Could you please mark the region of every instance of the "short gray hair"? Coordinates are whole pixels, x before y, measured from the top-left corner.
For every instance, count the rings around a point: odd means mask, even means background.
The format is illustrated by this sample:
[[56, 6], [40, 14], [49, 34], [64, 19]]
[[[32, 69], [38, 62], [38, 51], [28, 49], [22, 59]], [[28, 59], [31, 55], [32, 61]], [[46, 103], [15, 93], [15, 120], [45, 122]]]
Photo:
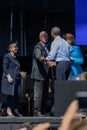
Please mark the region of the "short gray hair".
[[61, 31], [59, 27], [54, 27], [51, 29], [51, 33], [53, 33], [55, 35], [60, 35]]

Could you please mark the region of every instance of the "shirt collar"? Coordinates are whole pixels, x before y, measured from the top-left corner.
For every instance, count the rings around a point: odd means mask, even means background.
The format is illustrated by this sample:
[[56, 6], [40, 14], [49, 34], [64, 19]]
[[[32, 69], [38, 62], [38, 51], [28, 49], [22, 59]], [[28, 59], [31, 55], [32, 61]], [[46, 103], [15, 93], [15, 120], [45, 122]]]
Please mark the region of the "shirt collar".
[[16, 58], [15, 54], [14, 56], [10, 54], [12, 53], [9, 53], [12, 57]]
[[42, 46], [45, 47], [45, 44], [41, 41]]
[[54, 38], [56, 39], [61, 38], [59, 37], [61, 36], [57, 36], [57, 37]]

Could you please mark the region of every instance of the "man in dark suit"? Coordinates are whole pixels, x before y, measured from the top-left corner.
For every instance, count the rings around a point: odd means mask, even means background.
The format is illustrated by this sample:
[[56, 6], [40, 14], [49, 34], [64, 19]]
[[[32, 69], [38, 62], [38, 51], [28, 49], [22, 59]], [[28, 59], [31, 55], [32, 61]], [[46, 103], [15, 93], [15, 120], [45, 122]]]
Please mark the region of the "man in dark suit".
[[[40, 31], [39, 37], [40, 41], [38, 42], [34, 48], [33, 57], [33, 63], [32, 67], [31, 78], [34, 79], [34, 113], [36, 116], [40, 116], [42, 115], [41, 111], [42, 110], [43, 110], [42, 112], [45, 113], [46, 112], [45, 108], [46, 110], [46, 104], [48, 92], [49, 78], [49, 67], [47, 62], [43, 62], [43, 57], [47, 57], [48, 53], [49, 52], [47, 48], [48, 36], [47, 32], [43, 31], [41, 33]], [[42, 105], [42, 109], [41, 107]]]

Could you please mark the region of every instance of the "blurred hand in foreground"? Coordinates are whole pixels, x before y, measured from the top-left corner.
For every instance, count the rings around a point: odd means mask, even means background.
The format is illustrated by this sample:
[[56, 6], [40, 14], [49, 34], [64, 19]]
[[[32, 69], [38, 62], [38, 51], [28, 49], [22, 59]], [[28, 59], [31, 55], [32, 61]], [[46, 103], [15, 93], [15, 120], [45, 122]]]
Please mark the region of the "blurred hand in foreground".
[[61, 125], [58, 130], [69, 130], [70, 127], [73, 120], [81, 116], [82, 115], [78, 112], [79, 108], [79, 105], [77, 100], [74, 100], [74, 102], [73, 100], [67, 109], [64, 115]]
[[32, 129], [35, 130], [48, 130], [46, 129], [50, 128], [51, 124], [50, 126], [50, 123], [43, 123], [39, 124]]

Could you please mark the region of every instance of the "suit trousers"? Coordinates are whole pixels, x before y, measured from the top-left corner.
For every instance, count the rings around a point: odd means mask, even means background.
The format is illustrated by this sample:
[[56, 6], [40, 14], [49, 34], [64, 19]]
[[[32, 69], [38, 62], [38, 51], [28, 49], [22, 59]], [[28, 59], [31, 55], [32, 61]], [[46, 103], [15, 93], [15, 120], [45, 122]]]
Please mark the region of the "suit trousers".
[[68, 79], [71, 68], [71, 66], [70, 62], [66, 61], [61, 61], [57, 63], [56, 68], [56, 79], [59, 80], [67, 80]]
[[[71, 68], [71, 66], [70, 62], [66, 61], [60, 61], [62, 62], [58, 62], [56, 66], [56, 80], [67, 80], [69, 76]], [[51, 110], [51, 114], [53, 114], [54, 116], [55, 112], [55, 108], [54, 103]]]
[[40, 112], [44, 114], [45, 112], [46, 114], [46, 106], [48, 95], [48, 90], [49, 82], [48, 77], [47, 79], [43, 81], [37, 80], [34, 81], [34, 113]]

